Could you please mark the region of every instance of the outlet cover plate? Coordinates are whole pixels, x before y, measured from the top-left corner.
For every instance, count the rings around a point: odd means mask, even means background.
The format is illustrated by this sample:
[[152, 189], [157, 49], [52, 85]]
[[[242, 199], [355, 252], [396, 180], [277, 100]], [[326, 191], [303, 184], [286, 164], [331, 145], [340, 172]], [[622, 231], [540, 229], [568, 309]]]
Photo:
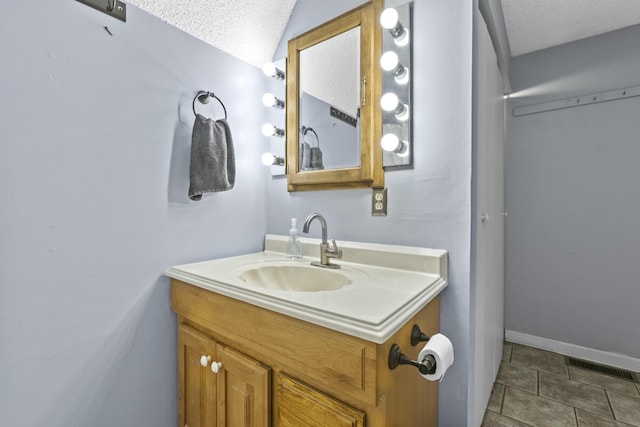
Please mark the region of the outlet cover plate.
[[372, 216], [387, 216], [387, 188], [382, 189], [372, 189], [372, 203], [371, 210]]

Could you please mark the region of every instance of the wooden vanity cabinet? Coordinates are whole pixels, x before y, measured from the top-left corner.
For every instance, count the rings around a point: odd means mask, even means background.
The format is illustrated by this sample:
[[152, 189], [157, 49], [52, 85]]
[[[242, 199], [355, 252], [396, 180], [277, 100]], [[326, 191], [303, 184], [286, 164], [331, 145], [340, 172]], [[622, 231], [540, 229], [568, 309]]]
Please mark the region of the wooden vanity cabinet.
[[[257, 427], [269, 425], [270, 419], [270, 369], [238, 352], [219, 343], [185, 324], [180, 324], [178, 330], [179, 426], [195, 427], [222, 426]], [[211, 368], [212, 364], [220, 364], [215, 373]]]
[[[403, 326], [386, 343], [378, 344], [293, 318], [172, 279], [172, 309], [178, 316], [179, 427], [239, 426], [318, 427], [437, 426], [437, 383], [425, 381], [414, 367], [401, 366], [394, 370], [388, 369], [388, 356], [391, 345], [396, 342], [408, 357], [415, 359], [422, 345], [413, 348], [410, 343], [411, 327], [417, 323], [428, 336], [439, 331], [439, 296], [433, 300]], [[203, 355], [211, 355], [212, 362], [222, 362], [218, 375], [200, 364]]]
[[277, 413], [275, 425], [282, 427], [315, 427], [320, 425], [335, 427], [363, 427], [365, 416], [363, 412], [351, 407], [296, 380], [281, 373], [278, 377], [276, 400]]

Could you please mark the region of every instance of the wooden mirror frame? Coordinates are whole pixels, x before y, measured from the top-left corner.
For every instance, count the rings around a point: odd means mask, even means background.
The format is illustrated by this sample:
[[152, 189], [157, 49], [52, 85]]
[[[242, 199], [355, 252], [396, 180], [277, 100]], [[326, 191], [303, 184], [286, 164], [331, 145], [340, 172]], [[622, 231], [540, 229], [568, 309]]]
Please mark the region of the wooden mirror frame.
[[[380, 141], [382, 130], [382, 116], [379, 105], [382, 89], [382, 74], [378, 63], [382, 50], [382, 31], [378, 18], [382, 11], [384, 0], [372, 0], [307, 32], [288, 41], [286, 104], [286, 156], [288, 191], [299, 191], [356, 188], [384, 188], [384, 174]], [[300, 51], [357, 27], [360, 27], [360, 71], [361, 75], [360, 106], [360, 163], [358, 167], [309, 171], [301, 171], [299, 151], [300, 144], [299, 119], [300, 79]]]

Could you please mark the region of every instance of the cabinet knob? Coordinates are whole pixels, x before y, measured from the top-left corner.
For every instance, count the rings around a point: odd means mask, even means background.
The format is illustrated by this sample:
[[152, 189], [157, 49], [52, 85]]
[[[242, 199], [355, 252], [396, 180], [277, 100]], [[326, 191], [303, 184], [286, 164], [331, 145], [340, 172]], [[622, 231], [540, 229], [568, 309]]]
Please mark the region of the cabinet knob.
[[206, 367], [207, 367], [209, 362], [211, 362], [211, 356], [207, 355], [202, 355], [200, 359], [200, 362], [201, 366]]
[[222, 367], [222, 363], [220, 362], [212, 362], [211, 367], [212, 372], [216, 374], [217, 374]]

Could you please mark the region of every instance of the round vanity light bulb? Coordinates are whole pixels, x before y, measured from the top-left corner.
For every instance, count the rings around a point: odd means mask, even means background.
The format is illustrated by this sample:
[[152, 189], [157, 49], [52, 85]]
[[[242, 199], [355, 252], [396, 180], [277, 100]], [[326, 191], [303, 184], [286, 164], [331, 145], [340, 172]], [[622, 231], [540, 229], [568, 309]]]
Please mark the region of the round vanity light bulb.
[[268, 62], [264, 64], [262, 69], [263, 69], [264, 74], [271, 77], [272, 76], [276, 75], [276, 67], [272, 62]]
[[275, 134], [276, 127], [273, 125], [269, 123], [265, 123], [262, 127], [262, 131], [263, 135], [267, 136], [271, 136]]
[[387, 51], [381, 56], [380, 61], [381, 68], [386, 71], [391, 71], [395, 69], [398, 65], [399, 60], [398, 56], [395, 52], [391, 51]]
[[381, 139], [381, 145], [383, 149], [388, 152], [394, 153], [400, 157], [407, 157], [409, 154], [409, 145], [407, 141], [403, 140], [401, 141], [395, 134], [389, 133], [391, 134], [385, 134]]
[[383, 110], [386, 111], [390, 112], [396, 110], [398, 106], [399, 102], [397, 95], [391, 92], [387, 92], [389, 93], [384, 94], [381, 99], [380, 104]]
[[399, 63], [399, 59], [397, 54], [392, 51], [387, 51], [381, 56], [380, 61], [381, 68], [386, 71], [393, 72], [394, 76], [394, 80], [399, 84], [404, 84], [408, 83], [409, 79], [409, 71], [406, 67]]
[[275, 160], [275, 156], [271, 153], [267, 152], [263, 154], [261, 158], [263, 164], [267, 166], [273, 165]]
[[400, 102], [396, 94], [389, 92], [382, 96], [380, 103], [381, 107], [384, 111], [391, 112], [395, 115], [396, 119], [402, 121], [406, 121], [409, 117], [409, 106]]
[[384, 10], [380, 17], [380, 22], [382, 27], [390, 31], [394, 39], [395, 44], [399, 46], [406, 46], [409, 41], [409, 30], [403, 26], [399, 21], [399, 16], [397, 11], [393, 8], [389, 8]]
[[264, 74], [270, 77], [272, 77], [281, 80], [285, 81], [285, 73], [281, 70], [276, 67], [272, 62], [268, 62], [264, 64], [262, 69]]
[[397, 24], [399, 19], [398, 12], [393, 8], [386, 8], [382, 13], [380, 17], [380, 22], [382, 27], [388, 30], [394, 28]]
[[263, 104], [267, 107], [271, 107], [276, 105], [277, 103], [276, 98], [273, 94], [269, 93], [267, 93], [263, 95], [262, 100]]
[[386, 151], [392, 152], [396, 150], [399, 146], [400, 145], [400, 141], [398, 137], [394, 134], [390, 133], [384, 135], [381, 139], [381, 144], [382, 148]]

